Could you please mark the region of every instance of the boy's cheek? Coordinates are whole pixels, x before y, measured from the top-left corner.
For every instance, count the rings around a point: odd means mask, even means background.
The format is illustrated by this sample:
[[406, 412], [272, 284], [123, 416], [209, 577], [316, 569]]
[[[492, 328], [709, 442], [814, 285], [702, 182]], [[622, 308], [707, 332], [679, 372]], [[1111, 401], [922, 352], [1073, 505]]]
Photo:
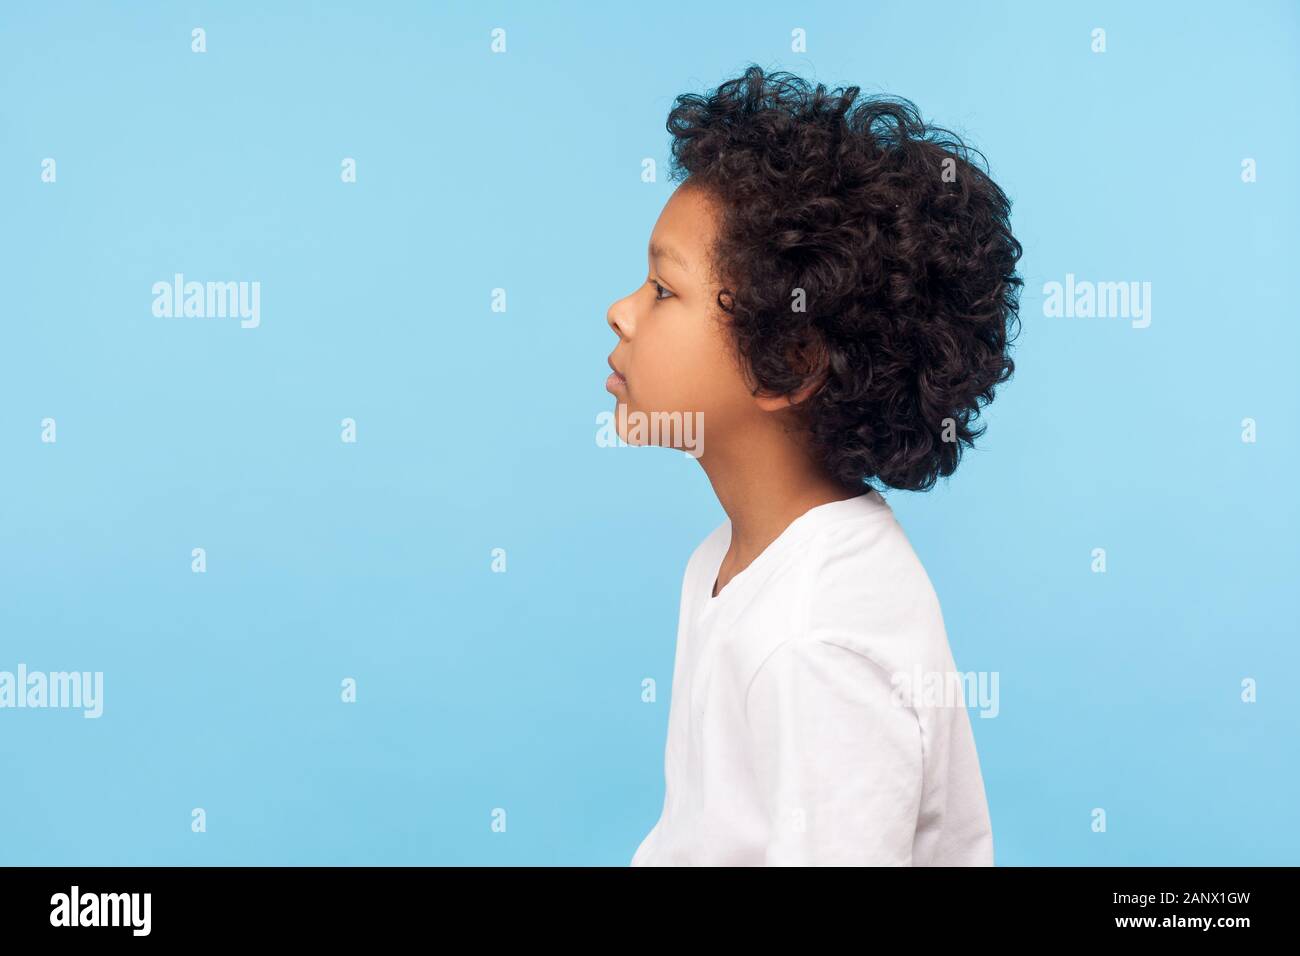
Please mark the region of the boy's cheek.
[[698, 379], [694, 381], [680, 368], [665, 376], [664, 380], [642, 383], [646, 386], [641, 389], [631, 388], [629, 395], [632, 406], [645, 413], [697, 413], [707, 404], [705, 391]]
[[728, 366], [719, 366], [708, 343], [689, 340], [664, 344], [665, 348], [642, 349], [627, 368], [628, 387], [623, 398], [631, 409], [646, 413], [688, 413], [693, 415], [706, 414], [730, 401], [729, 393], [737, 387], [733, 381], [734, 371]]

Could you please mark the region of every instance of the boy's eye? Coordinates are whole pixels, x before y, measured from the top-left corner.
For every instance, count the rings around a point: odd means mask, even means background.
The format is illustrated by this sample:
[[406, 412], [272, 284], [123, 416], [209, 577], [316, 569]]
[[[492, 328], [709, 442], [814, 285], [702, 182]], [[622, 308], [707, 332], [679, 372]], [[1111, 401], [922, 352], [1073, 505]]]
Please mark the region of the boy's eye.
[[673, 293], [664, 287], [656, 281], [654, 279], [650, 280], [656, 291], [656, 301], [661, 300], [665, 298], [672, 297]]

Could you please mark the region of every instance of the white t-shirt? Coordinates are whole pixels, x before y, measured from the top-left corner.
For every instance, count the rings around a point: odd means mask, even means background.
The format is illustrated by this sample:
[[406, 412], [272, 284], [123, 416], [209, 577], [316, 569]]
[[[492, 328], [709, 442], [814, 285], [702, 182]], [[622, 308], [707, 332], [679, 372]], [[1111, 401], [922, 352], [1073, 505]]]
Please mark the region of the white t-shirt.
[[963, 700], [923, 692], [927, 680], [954, 682], [956, 672], [938, 601], [927, 575], [885, 499], [874, 491], [815, 507], [798, 518], [714, 597], [713, 586], [730, 542], [730, 521], [719, 526], [692, 552], [683, 580], [665, 759], [665, 796], [661, 816], [635, 852], [630, 865], [994, 865], [990, 819], [970, 721]]

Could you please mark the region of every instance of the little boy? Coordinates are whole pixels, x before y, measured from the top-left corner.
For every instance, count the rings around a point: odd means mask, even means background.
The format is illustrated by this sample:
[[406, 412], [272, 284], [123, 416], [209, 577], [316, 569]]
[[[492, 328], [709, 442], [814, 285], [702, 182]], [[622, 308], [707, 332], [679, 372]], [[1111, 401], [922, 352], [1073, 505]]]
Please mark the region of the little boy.
[[926, 490], [955, 470], [962, 450], [982, 433], [975, 419], [1015, 368], [1008, 352], [1018, 318], [1020, 246], [1008, 227], [1009, 201], [955, 135], [924, 123], [907, 100], [860, 96], [858, 87], [833, 90], [754, 66], [706, 96], [680, 95], [669, 116], [674, 178], [681, 181], [652, 230], [647, 283], [609, 308], [607, 319], [618, 338], [607, 383], [625, 423], [631, 415], [695, 416], [703, 426], [700, 461], [727, 517], [692, 553], [684, 574], [665, 757], [665, 796], [661, 816], [635, 852], [631, 865], [993, 865], [992, 835], [980, 767], [965, 703], [916, 694], [914, 675], [954, 676], [956, 671], [933, 586], [879, 489]]

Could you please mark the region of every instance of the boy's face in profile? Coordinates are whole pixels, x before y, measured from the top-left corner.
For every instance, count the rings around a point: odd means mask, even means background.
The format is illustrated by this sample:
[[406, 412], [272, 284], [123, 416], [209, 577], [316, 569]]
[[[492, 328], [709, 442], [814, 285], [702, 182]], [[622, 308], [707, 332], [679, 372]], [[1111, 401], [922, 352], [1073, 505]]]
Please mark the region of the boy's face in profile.
[[[718, 285], [712, 271], [709, 252], [716, 233], [716, 208], [701, 188], [685, 184], [676, 189], [661, 212], [650, 239], [648, 279], [638, 289], [610, 306], [606, 319], [620, 340], [609, 360], [615, 370], [606, 383], [628, 414], [615, 416], [620, 438], [628, 442], [628, 418], [664, 413], [700, 414], [712, 442], [759, 412], [731, 344], [725, 317], [717, 307]], [[659, 444], [682, 447], [677, 430], [653, 431]]]

